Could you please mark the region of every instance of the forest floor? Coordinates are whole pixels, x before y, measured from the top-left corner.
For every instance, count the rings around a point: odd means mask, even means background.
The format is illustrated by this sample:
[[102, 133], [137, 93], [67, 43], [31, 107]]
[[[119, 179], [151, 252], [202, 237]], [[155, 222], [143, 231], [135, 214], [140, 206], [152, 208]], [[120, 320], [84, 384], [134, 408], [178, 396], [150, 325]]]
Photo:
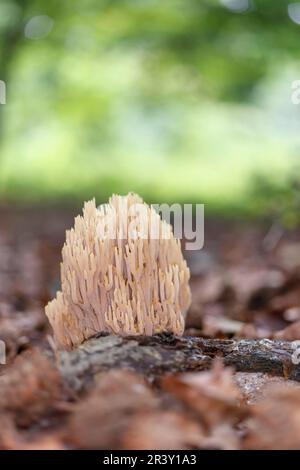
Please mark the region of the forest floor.
[[[212, 361], [212, 368], [204, 371], [165, 374], [155, 378], [130, 370], [115, 368], [99, 373], [88, 390], [77, 392], [68, 384], [56, 363], [50, 328], [43, 308], [59, 287], [59, 265], [66, 229], [72, 226], [75, 210], [59, 208], [22, 208], [1, 207], [0, 212], [0, 339], [6, 346], [6, 365], [0, 365], [0, 449], [55, 449], [78, 448], [117, 449], [286, 449], [300, 448], [300, 383], [289, 379], [285, 374], [270, 374], [262, 370], [258, 372], [236, 371], [232, 368], [224, 366], [220, 357]], [[207, 219], [205, 230], [205, 247], [199, 252], [188, 251], [186, 255], [191, 271], [192, 305], [188, 313], [185, 335], [207, 339], [262, 339], [294, 341], [300, 339], [300, 231], [287, 232], [277, 225], [255, 224]]]

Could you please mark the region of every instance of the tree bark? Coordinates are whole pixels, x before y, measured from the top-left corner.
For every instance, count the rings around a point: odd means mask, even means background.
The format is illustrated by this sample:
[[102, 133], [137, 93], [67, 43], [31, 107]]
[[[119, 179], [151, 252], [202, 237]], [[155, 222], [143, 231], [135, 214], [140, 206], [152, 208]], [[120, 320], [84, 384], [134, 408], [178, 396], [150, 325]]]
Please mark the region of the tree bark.
[[133, 337], [101, 336], [90, 339], [71, 352], [61, 351], [58, 356], [58, 365], [62, 374], [71, 388], [77, 391], [81, 391], [87, 389], [99, 373], [114, 368], [128, 368], [144, 375], [151, 380], [164, 374], [169, 373], [204, 370], [209, 368], [214, 358], [218, 356], [222, 357], [225, 365], [232, 366], [238, 371], [255, 372], [264, 372], [300, 381], [300, 365], [294, 364], [292, 356], [295, 351], [291, 342], [278, 340], [272, 341], [266, 339], [260, 340], [229, 340], [207, 339], [192, 337], [176, 337], [170, 334], [163, 334], [150, 337]]

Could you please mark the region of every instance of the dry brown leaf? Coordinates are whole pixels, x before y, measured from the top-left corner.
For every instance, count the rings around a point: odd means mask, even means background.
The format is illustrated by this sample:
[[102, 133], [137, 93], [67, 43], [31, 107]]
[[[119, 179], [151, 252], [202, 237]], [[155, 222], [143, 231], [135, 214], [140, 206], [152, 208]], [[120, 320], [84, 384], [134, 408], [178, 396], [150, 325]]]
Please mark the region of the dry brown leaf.
[[246, 449], [287, 450], [300, 449], [300, 394], [298, 389], [288, 388], [284, 386], [277, 386], [270, 390], [268, 394], [263, 400], [252, 406], [252, 417], [248, 424], [248, 434], [243, 446]]
[[59, 435], [51, 434], [44, 436], [34, 439], [30, 441], [23, 441], [15, 448], [18, 450], [65, 450], [66, 448], [62, 442]]
[[58, 372], [49, 360], [37, 349], [26, 352], [16, 358], [14, 362], [6, 369], [4, 375], [0, 376], [0, 412], [11, 412], [17, 423], [24, 426], [34, 421], [43, 414], [58, 400], [61, 394], [61, 380]]
[[129, 423], [133, 416], [140, 412], [144, 412], [148, 410], [157, 410], [159, 402], [154, 394], [141, 377], [132, 372], [120, 370], [112, 370], [101, 376], [99, 381], [89, 396], [77, 405], [73, 414], [70, 419], [65, 439], [76, 447], [82, 448], [99, 449], [111, 448], [112, 449], [121, 448], [124, 436], [127, 431]]
[[233, 379], [233, 371], [228, 368], [224, 369], [220, 361], [215, 361], [213, 369], [207, 372], [191, 373], [166, 377], [161, 380], [163, 389], [175, 396], [177, 400], [184, 404], [198, 421], [203, 425], [205, 430], [206, 441], [201, 442], [203, 448], [210, 447], [224, 449], [231, 449], [238, 448], [239, 444], [239, 439], [236, 431], [235, 426], [245, 413], [245, 409], [241, 404], [241, 395]]
[[298, 389], [300, 393], [300, 383], [277, 376], [272, 376], [266, 373], [246, 372], [237, 372], [235, 375], [235, 381], [241, 391], [241, 392], [246, 403], [251, 404], [263, 399], [264, 397], [268, 397], [271, 387], [282, 385], [286, 388]]
[[8, 414], [4, 415], [0, 415], [0, 426], [1, 430], [0, 437], [0, 450], [61, 450], [66, 449], [61, 440], [61, 437], [59, 433], [55, 434], [51, 433], [45, 435], [39, 436], [39, 431], [37, 432], [37, 436], [33, 438], [31, 435], [29, 438], [30, 433], [22, 432], [15, 427], [12, 416]]
[[175, 376], [169, 376], [162, 379], [162, 385], [164, 389], [171, 393], [178, 399], [182, 401], [195, 412], [200, 415], [202, 419], [209, 427], [220, 421], [220, 417], [230, 416], [230, 411], [239, 411], [239, 403], [241, 399], [240, 393], [234, 382], [233, 375], [233, 371], [229, 368], [223, 368], [221, 361], [215, 361], [212, 370], [198, 373], [188, 373]]
[[141, 413], [131, 420], [130, 424], [124, 436], [123, 445], [123, 449], [174, 450], [200, 448], [204, 439], [204, 435], [201, 426], [184, 414], [172, 411], [159, 411], [148, 413]]
[[282, 330], [277, 332], [274, 336], [275, 338], [289, 341], [300, 340], [300, 321], [296, 321]]
[[1, 428], [0, 437], [0, 450], [11, 450], [16, 448], [18, 444], [19, 440], [19, 435], [15, 427], [12, 417], [8, 414], [0, 414], [0, 430]]

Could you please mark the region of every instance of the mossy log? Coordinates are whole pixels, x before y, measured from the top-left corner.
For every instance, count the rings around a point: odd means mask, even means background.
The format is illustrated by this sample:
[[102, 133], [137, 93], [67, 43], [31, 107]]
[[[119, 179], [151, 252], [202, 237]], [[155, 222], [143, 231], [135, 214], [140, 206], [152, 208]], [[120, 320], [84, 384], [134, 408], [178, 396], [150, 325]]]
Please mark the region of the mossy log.
[[223, 358], [224, 365], [233, 366], [237, 371], [252, 372], [262, 372], [285, 377], [293, 380], [300, 381], [300, 366], [293, 363], [293, 355], [295, 351], [291, 342], [277, 340], [273, 341], [265, 339], [257, 340], [250, 340], [246, 339], [234, 340], [207, 339], [195, 337], [177, 337], [171, 334], [162, 334], [150, 337], [140, 336], [131, 337], [101, 336], [90, 339], [71, 352], [61, 351], [58, 356], [58, 365], [63, 375], [72, 389], [79, 391], [85, 389], [94, 381], [97, 374], [113, 368], [127, 368], [142, 374], [151, 380], [164, 374], [171, 373], [193, 371], [199, 371], [210, 368], [213, 359], [218, 356]]

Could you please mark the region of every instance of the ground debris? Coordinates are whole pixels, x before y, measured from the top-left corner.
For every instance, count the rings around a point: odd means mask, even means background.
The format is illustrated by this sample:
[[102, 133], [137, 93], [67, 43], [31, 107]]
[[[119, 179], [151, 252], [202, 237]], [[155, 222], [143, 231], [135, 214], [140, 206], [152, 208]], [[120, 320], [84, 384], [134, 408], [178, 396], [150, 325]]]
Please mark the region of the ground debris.
[[61, 379], [57, 370], [51, 362], [37, 349], [25, 352], [16, 358], [14, 362], [5, 370], [4, 374], [0, 376], [0, 413], [10, 413], [18, 425], [23, 426], [27, 426], [38, 419], [44, 414], [60, 399], [62, 391]]
[[57, 367], [47, 340], [51, 331], [44, 313], [44, 306], [59, 288], [59, 263], [66, 229], [71, 226], [77, 209], [55, 208], [9, 208], [0, 207], [0, 340], [6, 343], [6, 365], [0, 365], [0, 449], [63, 449], [67, 448], [132, 449], [290, 449], [300, 448], [299, 409], [300, 365], [293, 363], [294, 341], [300, 340], [300, 231], [288, 232], [283, 230], [275, 244], [266, 239], [267, 227], [214, 220], [206, 220], [205, 248], [199, 252], [188, 252], [187, 257], [192, 273], [191, 283], [193, 302], [188, 313], [186, 335], [182, 339], [167, 335], [150, 338], [96, 338], [69, 354], [57, 353]]

